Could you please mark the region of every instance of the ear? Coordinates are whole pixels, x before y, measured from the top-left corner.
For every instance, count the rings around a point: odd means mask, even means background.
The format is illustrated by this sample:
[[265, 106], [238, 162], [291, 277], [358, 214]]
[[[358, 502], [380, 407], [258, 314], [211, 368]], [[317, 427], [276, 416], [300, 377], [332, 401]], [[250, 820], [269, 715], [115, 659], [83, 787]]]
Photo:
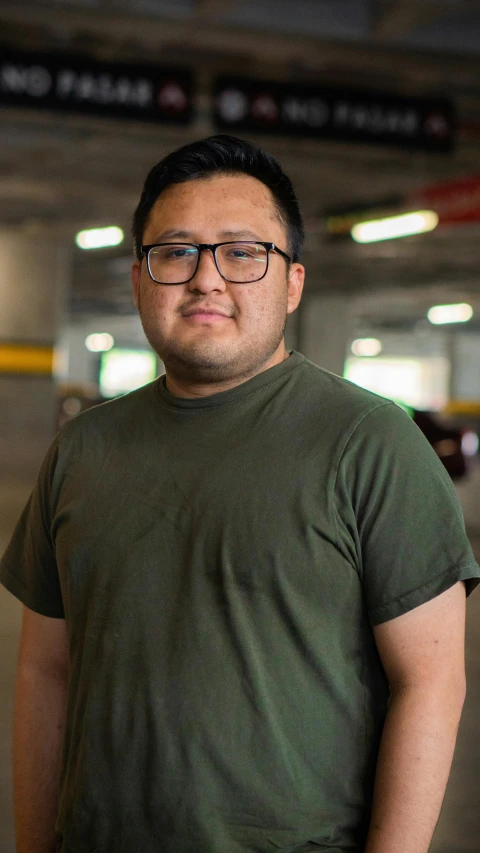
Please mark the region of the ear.
[[291, 263], [288, 278], [288, 291], [287, 314], [293, 313], [299, 305], [303, 291], [305, 276], [305, 270], [304, 266], [298, 263]]
[[131, 279], [133, 288], [135, 305], [138, 311], [139, 309], [139, 293], [140, 289], [141, 269], [141, 261], [137, 260], [132, 265], [131, 275]]

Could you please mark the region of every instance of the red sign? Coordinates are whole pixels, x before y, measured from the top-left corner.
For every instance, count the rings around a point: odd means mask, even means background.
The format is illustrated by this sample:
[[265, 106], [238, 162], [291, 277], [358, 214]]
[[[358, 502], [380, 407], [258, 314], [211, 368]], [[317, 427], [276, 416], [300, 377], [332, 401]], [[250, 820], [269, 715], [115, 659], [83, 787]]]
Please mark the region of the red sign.
[[474, 175], [460, 180], [425, 187], [413, 193], [413, 197], [407, 202], [419, 208], [433, 210], [439, 214], [440, 223], [445, 225], [462, 224], [480, 221], [480, 175]]

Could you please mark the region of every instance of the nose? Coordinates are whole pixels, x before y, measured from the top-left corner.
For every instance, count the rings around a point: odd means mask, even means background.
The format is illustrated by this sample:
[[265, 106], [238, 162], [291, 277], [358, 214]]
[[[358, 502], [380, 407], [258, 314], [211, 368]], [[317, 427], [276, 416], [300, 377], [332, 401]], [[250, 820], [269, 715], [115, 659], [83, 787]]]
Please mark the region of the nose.
[[212, 251], [209, 249], [204, 249], [200, 254], [199, 264], [195, 275], [192, 280], [188, 283], [188, 288], [193, 292], [197, 291], [203, 293], [208, 293], [216, 291], [223, 292], [226, 288], [226, 283], [219, 273], [216, 266]]

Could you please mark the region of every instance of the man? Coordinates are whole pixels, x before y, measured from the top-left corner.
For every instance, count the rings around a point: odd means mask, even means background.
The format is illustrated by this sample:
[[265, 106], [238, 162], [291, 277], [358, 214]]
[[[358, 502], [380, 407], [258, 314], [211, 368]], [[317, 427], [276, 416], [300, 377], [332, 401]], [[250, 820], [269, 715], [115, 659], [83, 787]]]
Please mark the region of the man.
[[146, 336], [165, 364], [166, 375], [131, 394], [88, 411], [63, 427], [47, 454], [36, 485], [3, 560], [1, 580], [25, 605], [16, 694], [14, 729], [14, 788], [17, 853], [120, 853], [228, 853], [325, 850], [329, 853], [427, 853], [446, 787], [465, 693], [464, 650], [465, 599], [479, 582], [480, 572], [467, 541], [461, 511], [448, 475], [419, 430], [400, 408], [284, 349], [286, 316], [298, 307], [303, 288], [302, 221], [291, 183], [272, 156], [243, 141], [220, 135], [189, 145], [169, 155], [150, 172], [134, 219], [133, 289]]

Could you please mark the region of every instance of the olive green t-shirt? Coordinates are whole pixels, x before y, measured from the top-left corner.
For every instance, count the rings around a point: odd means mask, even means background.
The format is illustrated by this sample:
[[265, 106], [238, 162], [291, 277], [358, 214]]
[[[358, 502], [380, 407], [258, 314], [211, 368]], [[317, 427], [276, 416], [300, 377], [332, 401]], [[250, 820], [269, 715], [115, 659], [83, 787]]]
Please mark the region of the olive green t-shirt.
[[86, 412], [63, 427], [46, 456], [36, 485], [2, 562], [1, 582], [28, 607], [47, 616], [67, 619], [70, 674], [57, 831], [63, 835], [62, 853], [235, 853], [277, 851], [363, 851], [370, 818], [375, 767], [390, 691], [371, 628], [421, 605], [463, 579], [469, 595], [479, 582], [480, 570], [472, 554], [454, 487], [436, 454], [408, 415], [393, 403], [320, 368], [295, 351], [285, 361], [230, 390], [202, 399], [179, 399], [167, 391], [164, 376], [137, 391]]

